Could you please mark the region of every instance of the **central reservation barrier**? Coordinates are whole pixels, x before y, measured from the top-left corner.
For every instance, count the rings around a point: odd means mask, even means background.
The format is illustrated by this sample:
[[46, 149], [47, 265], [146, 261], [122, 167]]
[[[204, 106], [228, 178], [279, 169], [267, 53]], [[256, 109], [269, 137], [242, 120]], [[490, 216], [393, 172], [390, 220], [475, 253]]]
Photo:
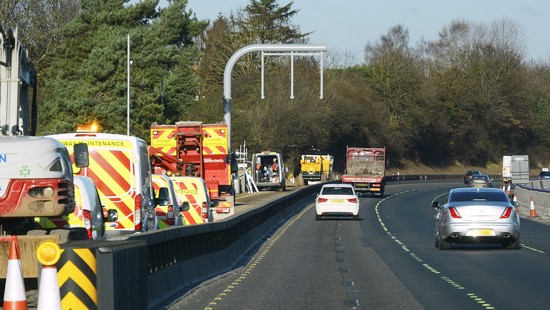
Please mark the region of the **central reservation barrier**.
[[[75, 278], [69, 281], [73, 287], [61, 288], [61, 300], [66, 295], [76, 296], [82, 303], [101, 309], [154, 309], [165, 308], [170, 302], [204, 281], [225, 273], [246, 264], [246, 256], [274, 231], [290, 218], [296, 214], [307, 204], [313, 202], [314, 198], [313, 194], [319, 191], [321, 184], [304, 187], [289, 194], [246, 212], [218, 222], [191, 226], [170, 228], [128, 236], [125, 240], [87, 241], [74, 241], [63, 246], [62, 261], [74, 261], [71, 266], [79, 265], [85, 267], [75, 268], [66, 276]], [[88, 266], [95, 266], [95, 270], [85, 270]], [[90, 285], [95, 285], [95, 290], [89, 289]], [[84, 251], [86, 255], [77, 255]], [[63, 266], [57, 265], [59, 271]], [[68, 259], [63, 255], [71, 255]]]

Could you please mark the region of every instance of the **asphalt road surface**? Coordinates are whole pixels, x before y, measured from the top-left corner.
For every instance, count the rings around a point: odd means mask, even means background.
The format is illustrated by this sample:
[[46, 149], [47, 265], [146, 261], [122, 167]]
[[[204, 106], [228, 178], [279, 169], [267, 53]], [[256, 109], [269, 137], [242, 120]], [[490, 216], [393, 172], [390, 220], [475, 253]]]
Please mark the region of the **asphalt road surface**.
[[168, 309], [431, 309], [548, 309], [550, 305], [550, 259], [550, 226], [522, 217], [521, 236], [523, 247], [519, 250], [507, 250], [494, 245], [461, 245], [447, 251], [442, 251], [434, 247], [432, 200], [443, 201], [450, 188], [465, 186], [460, 182], [410, 182], [388, 183], [385, 197], [361, 197], [360, 220], [333, 218], [315, 221], [313, 204], [305, 204], [303, 211], [289, 221], [261, 245], [244, 267], [204, 283], [174, 302]]

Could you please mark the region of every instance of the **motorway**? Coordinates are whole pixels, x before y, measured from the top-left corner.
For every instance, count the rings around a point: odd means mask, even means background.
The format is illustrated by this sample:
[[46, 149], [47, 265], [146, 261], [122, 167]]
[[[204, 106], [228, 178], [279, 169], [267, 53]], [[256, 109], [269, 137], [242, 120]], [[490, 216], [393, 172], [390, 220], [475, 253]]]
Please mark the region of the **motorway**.
[[522, 217], [521, 236], [523, 247], [519, 250], [507, 250], [491, 245], [468, 245], [454, 246], [450, 251], [442, 251], [434, 247], [433, 232], [433, 216], [436, 212], [430, 207], [434, 198], [443, 201], [450, 188], [465, 186], [460, 181], [424, 181], [388, 183], [384, 197], [361, 197], [360, 220], [334, 218], [315, 221], [313, 203], [306, 204], [301, 212], [281, 227], [250, 255], [250, 260], [243, 267], [204, 283], [173, 302], [167, 309], [424, 309], [547, 309], [550, 305], [550, 259], [550, 226]]

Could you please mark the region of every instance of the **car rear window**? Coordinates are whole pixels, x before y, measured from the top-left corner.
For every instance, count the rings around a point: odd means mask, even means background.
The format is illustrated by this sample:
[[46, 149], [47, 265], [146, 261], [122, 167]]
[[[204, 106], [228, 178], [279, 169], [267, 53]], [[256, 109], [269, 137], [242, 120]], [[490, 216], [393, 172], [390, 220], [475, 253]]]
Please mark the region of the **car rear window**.
[[324, 195], [353, 195], [353, 191], [352, 188], [348, 187], [326, 187], [325, 189], [324, 187], [321, 194]]
[[449, 198], [449, 202], [454, 202], [477, 201], [489, 201], [504, 202], [508, 201], [508, 197], [506, 196], [505, 192], [452, 192]]

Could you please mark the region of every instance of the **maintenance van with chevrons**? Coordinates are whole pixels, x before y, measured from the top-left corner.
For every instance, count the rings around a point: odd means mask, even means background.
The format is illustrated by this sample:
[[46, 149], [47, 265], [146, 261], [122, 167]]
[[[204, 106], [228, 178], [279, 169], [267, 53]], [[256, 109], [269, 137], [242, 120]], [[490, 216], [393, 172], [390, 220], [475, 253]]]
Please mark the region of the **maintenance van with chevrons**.
[[96, 185], [101, 200], [107, 209], [115, 209], [118, 213], [118, 220], [110, 223], [107, 229], [107, 237], [109, 238], [121, 235], [156, 229], [155, 200], [152, 184], [151, 167], [146, 142], [139, 137], [118, 134], [100, 133], [89, 131], [71, 133], [57, 134], [49, 136], [63, 143], [71, 155], [71, 159], [74, 163], [74, 146], [81, 143], [86, 144], [88, 149], [89, 165], [83, 168], [78, 168], [73, 165], [75, 175], [81, 175], [90, 177]]

